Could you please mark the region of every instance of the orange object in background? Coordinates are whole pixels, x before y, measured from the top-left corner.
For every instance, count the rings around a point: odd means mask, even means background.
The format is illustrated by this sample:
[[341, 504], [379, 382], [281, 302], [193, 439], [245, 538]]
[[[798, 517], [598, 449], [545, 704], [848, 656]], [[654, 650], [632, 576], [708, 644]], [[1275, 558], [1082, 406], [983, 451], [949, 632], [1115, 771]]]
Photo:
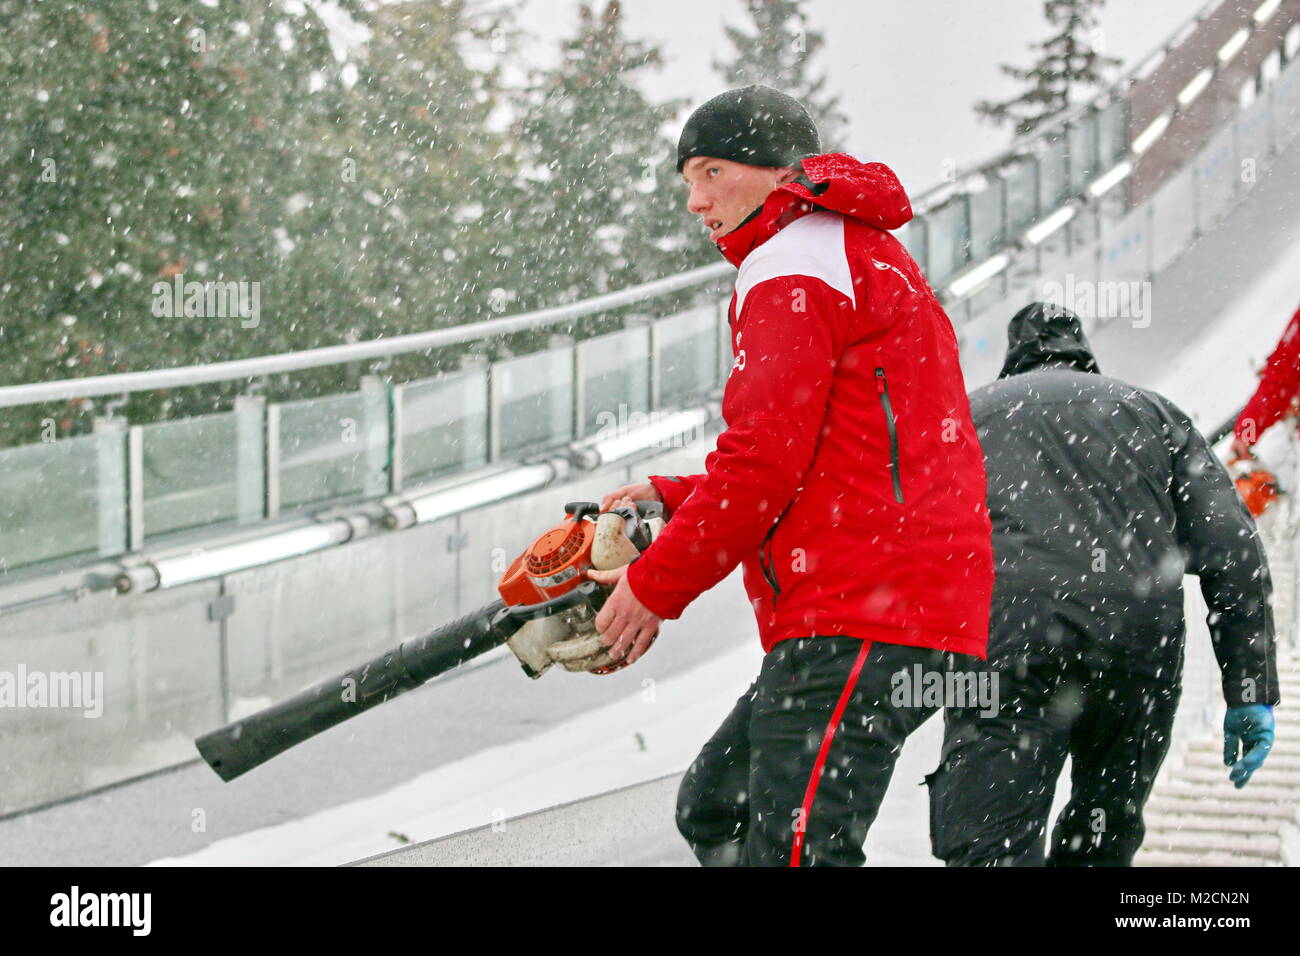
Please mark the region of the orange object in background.
[[1229, 469], [1233, 472], [1235, 487], [1252, 515], [1257, 518], [1262, 515], [1279, 495], [1279, 491], [1276, 476], [1271, 472], [1257, 465], [1256, 459], [1251, 458], [1239, 458], [1229, 462]]

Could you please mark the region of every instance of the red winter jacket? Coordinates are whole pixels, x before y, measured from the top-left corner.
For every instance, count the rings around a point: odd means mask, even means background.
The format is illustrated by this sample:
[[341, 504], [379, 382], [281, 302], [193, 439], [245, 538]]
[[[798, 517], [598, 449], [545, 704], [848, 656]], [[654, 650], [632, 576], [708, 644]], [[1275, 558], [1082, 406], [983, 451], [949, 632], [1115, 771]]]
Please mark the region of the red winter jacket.
[[821, 635], [842, 635], [984, 656], [993, 576], [983, 456], [972, 422], [952, 325], [907, 250], [888, 232], [911, 219], [910, 201], [890, 168], [834, 152], [803, 160], [804, 178], [777, 188], [751, 217], [717, 242], [725, 257], [739, 268], [729, 315], [735, 359], [723, 397], [724, 430], [701, 475], [653, 478], [671, 519], [659, 537], [628, 570], [627, 581], [642, 605], [670, 620], [741, 564], [765, 651], [784, 639]]
[[1234, 430], [1236, 437], [1248, 445], [1256, 444], [1264, 432], [1292, 410], [1292, 404], [1300, 390], [1300, 308], [1291, 319], [1278, 344], [1266, 363], [1257, 389], [1237, 419]]

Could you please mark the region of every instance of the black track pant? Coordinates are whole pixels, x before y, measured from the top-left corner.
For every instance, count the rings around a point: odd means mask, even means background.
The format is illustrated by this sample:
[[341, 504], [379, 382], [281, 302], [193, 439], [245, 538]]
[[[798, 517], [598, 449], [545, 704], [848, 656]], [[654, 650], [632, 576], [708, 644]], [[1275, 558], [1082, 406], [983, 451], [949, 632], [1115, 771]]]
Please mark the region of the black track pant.
[[[933, 854], [953, 866], [1129, 866], [1145, 835], [1142, 812], [1167, 749], [1179, 693], [1178, 683], [1151, 677], [1072, 651], [1031, 656], [997, 670], [1000, 711], [990, 718], [970, 709], [946, 709], [943, 757], [939, 769], [927, 779], [931, 789], [931, 833]], [[1071, 799], [1058, 818], [1045, 861], [1044, 835], [1057, 781], [1067, 754], [1071, 757]]]
[[817, 637], [780, 642], [765, 656], [759, 676], [706, 745], [685, 775], [678, 794], [677, 826], [704, 865], [862, 865], [863, 845], [883, 798], [898, 755], [907, 736], [938, 708], [896, 703], [898, 695], [891, 695], [891, 676], [919, 664], [925, 670], [944, 671], [954, 659], [972, 659], [935, 650], [865, 641], [851, 637]]

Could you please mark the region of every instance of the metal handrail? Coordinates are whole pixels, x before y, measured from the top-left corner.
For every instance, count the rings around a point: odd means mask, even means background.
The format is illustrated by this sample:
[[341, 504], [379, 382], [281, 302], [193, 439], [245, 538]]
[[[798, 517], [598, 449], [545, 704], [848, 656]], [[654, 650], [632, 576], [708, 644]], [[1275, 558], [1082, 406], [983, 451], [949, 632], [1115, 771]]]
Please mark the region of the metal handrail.
[[0, 407], [233, 380], [397, 355], [539, 328], [632, 304], [728, 275], [734, 268], [724, 261], [575, 303], [435, 330], [360, 342], [209, 364], [0, 387]]

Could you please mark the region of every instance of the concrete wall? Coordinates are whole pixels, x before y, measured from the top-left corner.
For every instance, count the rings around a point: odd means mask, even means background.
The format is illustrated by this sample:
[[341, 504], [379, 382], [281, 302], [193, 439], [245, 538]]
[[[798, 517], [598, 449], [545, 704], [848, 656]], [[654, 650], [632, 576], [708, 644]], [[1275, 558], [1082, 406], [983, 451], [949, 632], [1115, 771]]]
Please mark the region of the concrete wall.
[[641, 460], [581, 475], [575, 480], [407, 530], [380, 534], [299, 558], [169, 590], [117, 595], [111, 591], [0, 616], [0, 673], [77, 672], [101, 675], [103, 708], [100, 717], [85, 717], [85, 708], [0, 706], [0, 815], [71, 796], [197, 758], [192, 738], [360, 662], [401, 642], [496, 599], [495, 585], [507, 563], [547, 526], [562, 517], [565, 502], [598, 499], [606, 492], [651, 473], [700, 472], [714, 435], [691, 446], [664, 450]]

